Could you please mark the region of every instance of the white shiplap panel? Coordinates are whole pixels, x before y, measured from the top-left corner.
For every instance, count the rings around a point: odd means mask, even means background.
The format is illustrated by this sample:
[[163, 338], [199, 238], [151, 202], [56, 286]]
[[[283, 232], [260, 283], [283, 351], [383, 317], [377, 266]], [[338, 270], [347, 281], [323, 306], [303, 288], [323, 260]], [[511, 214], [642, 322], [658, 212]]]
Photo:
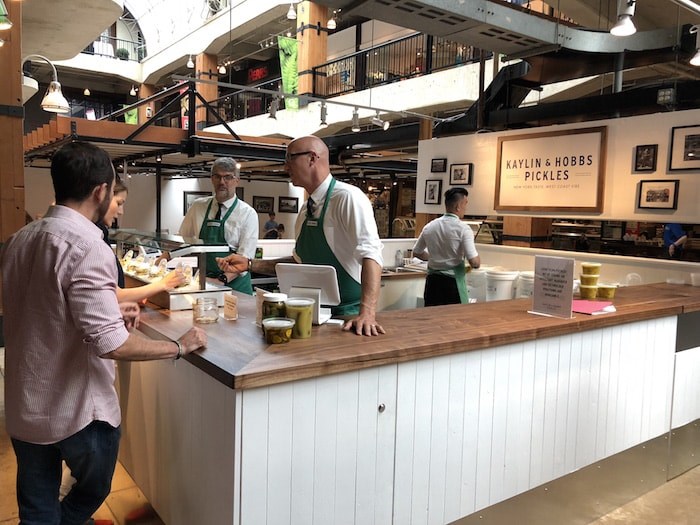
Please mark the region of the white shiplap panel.
[[621, 441], [619, 445], [620, 450], [624, 450], [638, 443], [641, 430], [641, 408], [643, 392], [642, 377], [646, 346], [642, 337], [643, 325], [634, 324], [621, 326], [623, 344], [620, 350], [622, 367], [620, 376], [621, 391], [624, 392], [625, 399], [621, 399], [624, 409], [622, 423]]
[[292, 396], [293, 401], [292, 414], [293, 428], [291, 429], [292, 443], [291, 486], [291, 498], [290, 523], [294, 525], [306, 525], [310, 523], [313, 517], [315, 457], [316, 383], [312, 381], [300, 381], [293, 383]]
[[[667, 423], [671, 418], [671, 408], [673, 400], [674, 360], [676, 355], [674, 344], [677, 321], [677, 317], [670, 317], [656, 320], [656, 331], [650, 341], [652, 348], [661, 349], [666, 345], [667, 350], [654, 352], [653, 368], [654, 378], [651, 384], [651, 394], [652, 404], [649, 427], [651, 436], [661, 435], [668, 427]], [[700, 392], [696, 389], [695, 399], [700, 399]], [[673, 359], [668, 359], [668, 354], [674, 355]], [[700, 381], [698, 381], [695, 388], [700, 387]]]
[[[431, 432], [431, 422], [433, 403], [433, 384], [435, 359], [419, 360], [416, 369], [416, 380], [415, 384], [416, 394], [414, 407], [415, 415], [415, 422], [413, 430], [414, 449], [412, 459], [411, 516], [412, 522], [422, 524], [427, 523], [429, 486], [430, 482]], [[402, 436], [396, 435], [399, 440]]]
[[512, 494], [517, 491], [518, 481], [521, 475], [519, 469], [524, 468], [518, 459], [529, 446], [529, 438], [530, 434], [529, 423], [525, 430], [521, 427], [523, 377], [523, 344], [515, 344], [508, 347], [509, 366], [508, 371], [508, 403], [506, 407], [505, 452], [503, 469], [502, 494]]
[[357, 463], [358, 447], [358, 417], [359, 377], [355, 381], [345, 380], [338, 382], [338, 394], [336, 414], [338, 419], [336, 443], [336, 449], [335, 510], [335, 523], [340, 525], [356, 523], [355, 514]]
[[467, 438], [464, 430], [468, 432], [471, 428], [465, 430], [466, 416], [466, 405], [468, 401], [466, 390], [467, 353], [450, 356], [450, 379], [448, 403], [449, 414], [448, 416], [446, 465], [445, 476], [445, 492], [444, 513], [447, 520], [454, 520], [462, 516], [461, 509], [461, 493], [464, 482], [462, 466], [463, 462], [463, 455]]
[[605, 456], [609, 430], [607, 427], [607, 421], [608, 407], [610, 406], [611, 386], [611, 362], [613, 350], [612, 345], [612, 331], [608, 331], [610, 336], [606, 337], [601, 337], [601, 345], [599, 379], [599, 386], [598, 409], [596, 415], [596, 444], [595, 453], [596, 457], [603, 457]]
[[578, 365], [579, 355], [574, 353], [572, 357], [572, 345], [573, 341], [571, 336], [559, 338], [559, 353], [558, 374], [549, 373], [557, 381], [556, 402], [556, 419], [554, 432], [552, 437], [554, 441], [553, 450], [553, 466], [552, 473], [565, 472], [569, 467], [566, 461], [570, 459], [567, 454], [567, 444], [572, 435], [570, 427], [572, 422], [569, 416], [570, 391], [572, 387], [572, 380], [570, 376]]
[[625, 406], [620, 404], [625, 400], [624, 393], [621, 392], [620, 385], [620, 375], [624, 369], [621, 365], [622, 328], [621, 326], [610, 327], [611, 349], [611, 356], [609, 374], [610, 382], [609, 382], [608, 405], [605, 407], [607, 415], [606, 422], [606, 432], [607, 436], [606, 447], [604, 457], [612, 455], [622, 450], [619, 445], [619, 437], [622, 433], [622, 426], [618, 422], [618, 416], [624, 417]]
[[416, 403], [416, 381], [418, 362], [410, 362], [399, 365], [399, 372], [397, 378], [396, 437], [395, 456], [394, 514], [393, 518], [395, 523], [410, 523], [411, 519], [414, 449], [414, 430], [417, 423], [415, 407]]
[[243, 396], [242, 424], [243, 434], [241, 446], [241, 522], [265, 524], [267, 520], [266, 510], [269, 503], [267, 494], [268, 428], [269, 415], [268, 410], [269, 388], [245, 390]]
[[520, 407], [519, 422], [517, 462], [517, 480], [515, 493], [523, 492], [534, 486], [531, 480], [531, 473], [530, 469], [531, 463], [529, 453], [532, 449], [533, 445], [532, 441], [533, 433], [534, 416], [533, 409], [535, 386], [536, 345], [531, 343], [523, 343], [522, 348], [522, 377], [520, 397]]
[[[594, 462], [594, 452], [596, 433], [594, 407], [591, 400], [596, 394], [597, 388], [593, 388], [593, 367], [599, 366], [599, 362], [594, 362], [594, 356], [600, 346], [600, 331], [595, 330], [574, 335], [574, 341], [580, 341], [580, 356], [577, 429], [575, 445], [575, 470]], [[574, 469], [568, 469], [558, 472], [558, 475], [564, 475]]]
[[[476, 510], [476, 499], [478, 475], [477, 469], [479, 424], [481, 361], [482, 351], [467, 352], [464, 363], [465, 385], [464, 425], [463, 430], [464, 442], [461, 457], [461, 468], [462, 476], [460, 500], [460, 507], [462, 516], [472, 513]], [[457, 461], [460, 455], [458, 450], [454, 449], [454, 453], [449, 458]]]
[[551, 479], [555, 474], [555, 440], [557, 436], [557, 429], [558, 423], [565, 414], [561, 405], [566, 403], [566, 396], [558, 396], [559, 385], [560, 353], [562, 348], [566, 349], [568, 345], [565, 337], [563, 342], [560, 338], [547, 338], [546, 343], [546, 349], [543, 348], [543, 358], [546, 362], [543, 423], [541, 462], [539, 477], [543, 480]]
[[481, 351], [480, 384], [478, 414], [477, 450], [476, 465], [476, 508], [482, 508], [490, 504], [491, 456], [492, 452], [494, 399], [496, 357], [497, 351], [485, 352]]
[[545, 481], [542, 476], [543, 464], [543, 445], [545, 434], [545, 411], [547, 376], [547, 362], [549, 342], [545, 339], [530, 343], [535, 350], [534, 382], [532, 392], [532, 423], [529, 456], [530, 488], [539, 485]]
[[449, 406], [451, 383], [451, 360], [448, 356], [433, 360], [432, 396], [431, 417], [427, 419], [430, 423], [430, 445], [428, 501], [427, 510], [427, 524], [440, 525], [445, 524], [445, 505], [446, 491], [445, 482], [447, 463], [449, 416]]
[[675, 377], [676, 377], [674, 393], [672, 427], [677, 428], [700, 418], [700, 347], [681, 351], [676, 354]]
[[275, 395], [270, 396], [268, 402], [269, 409], [267, 454], [268, 458], [267, 483], [267, 494], [271, 495], [267, 501], [267, 523], [289, 523], [291, 519], [292, 449], [293, 401], [293, 386], [289, 384], [284, 384], [275, 389]]
[[491, 454], [489, 500], [491, 505], [506, 498], [504, 489], [505, 479], [506, 451], [507, 419], [509, 402], [511, 395], [509, 380], [510, 376], [510, 354], [514, 351], [512, 346], [499, 347], [495, 352], [494, 388], [493, 401], [493, 412], [491, 432]]
[[335, 523], [335, 481], [338, 474], [336, 470], [337, 466], [336, 462], [338, 423], [337, 417], [339, 381], [353, 380], [344, 374], [342, 378], [335, 375], [318, 378], [316, 382], [317, 388], [315, 404], [316, 408], [315, 418], [314, 453], [314, 489], [313, 512], [311, 523], [320, 525]]

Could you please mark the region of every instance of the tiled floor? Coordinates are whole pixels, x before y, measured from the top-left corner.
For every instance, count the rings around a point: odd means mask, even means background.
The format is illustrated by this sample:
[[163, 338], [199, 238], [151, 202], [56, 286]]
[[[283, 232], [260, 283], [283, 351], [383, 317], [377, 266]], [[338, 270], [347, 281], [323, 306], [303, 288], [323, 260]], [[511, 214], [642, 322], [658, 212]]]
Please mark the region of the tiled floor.
[[[597, 520], [589, 525], [700, 525], [700, 466]], [[112, 520], [115, 525], [162, 525], [163, 523], [150, 506], [144, 496], [121, 465], [117, 465], [117, 470], [113, 479], [112, 492], [94, 517], [98, 519]], [[18, 521], [15, 486], [16, 464], [10, 441], [5, 431], [3, 386], [4, 378], [4, 349], [0, 348], [0, 525], [15, 525]]]

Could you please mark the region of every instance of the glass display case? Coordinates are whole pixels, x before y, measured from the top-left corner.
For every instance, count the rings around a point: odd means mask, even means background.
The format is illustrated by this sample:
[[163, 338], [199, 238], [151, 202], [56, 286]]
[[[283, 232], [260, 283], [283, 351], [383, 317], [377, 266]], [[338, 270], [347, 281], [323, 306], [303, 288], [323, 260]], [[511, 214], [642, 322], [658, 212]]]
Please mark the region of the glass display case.
[[[180, 236], [124, 229], [110, 230], [110, 240], [115, 245], [115, 252], [124, 269], [126, 287], [140, 286], [162, 278], [164, 274], [180, 266], [189, 278], [186, 284], [171, 291], [159, 293], [149, 298], [149, 302], [161, 307], [173, 310], [191, 309], [197, 298], [208, 297], [216, 298], [218, 306], [223, 306], [223, 296], [230, 288], [206, 280], [206, 254], [214, 252], [229, 252], [229, 246], [219, 244], [207, 243], [197, 238], [184, 238]], [[161, 260], [168, 261], [162, 264]]]

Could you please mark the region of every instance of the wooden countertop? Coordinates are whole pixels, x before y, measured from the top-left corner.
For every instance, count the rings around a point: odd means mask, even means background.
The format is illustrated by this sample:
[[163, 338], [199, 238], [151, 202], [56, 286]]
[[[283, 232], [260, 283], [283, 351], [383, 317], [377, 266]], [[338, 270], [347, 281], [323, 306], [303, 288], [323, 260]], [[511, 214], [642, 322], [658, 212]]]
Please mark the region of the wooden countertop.
[[[255, 299], [249, 296], [239, 295], [240, 318], [236, 321], [221, 320], [213, 325], [199, 325], [209, 334], [208, 348], [189, 355], [185, 359], [221, 382], [235, 389], [244, 389], [425, 358], [555, 336], [700, 310], [700, 287], [659, 283], [618, 289], [614, 301], [617, 313], [592, 316], [577, 313], [573, 319], [550, 318], [527, 313], [532, 300], [526, 299], [381, 312], [377, 318], [388, 333], [377, 337], [362, 337], [342, 330], [336, 325], [315, 326], [311, 338], [291, 341], [285, 344], [267, 345], [263, 338], [261, 329], [255, 325]], [[173, 312], [147, 308], [142, 312], [141, 331], [155, 339], [174, 339], [182, 335], [192, 324], [192, 311]]]

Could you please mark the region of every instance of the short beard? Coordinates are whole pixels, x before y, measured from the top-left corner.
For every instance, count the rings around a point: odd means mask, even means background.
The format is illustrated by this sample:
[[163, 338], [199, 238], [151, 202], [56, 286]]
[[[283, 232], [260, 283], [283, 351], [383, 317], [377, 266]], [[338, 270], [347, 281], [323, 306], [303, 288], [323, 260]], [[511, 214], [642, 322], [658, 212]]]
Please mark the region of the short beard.
[[[110, 207], [112, 199], [112, 195], [107, 195], [100, 204], [97, 211], [98, 217], [96, 222], [99, 224], [104, 224], [104, 218]], [[111, 223], [110, 225], [106, 225], [111, 228]]]

